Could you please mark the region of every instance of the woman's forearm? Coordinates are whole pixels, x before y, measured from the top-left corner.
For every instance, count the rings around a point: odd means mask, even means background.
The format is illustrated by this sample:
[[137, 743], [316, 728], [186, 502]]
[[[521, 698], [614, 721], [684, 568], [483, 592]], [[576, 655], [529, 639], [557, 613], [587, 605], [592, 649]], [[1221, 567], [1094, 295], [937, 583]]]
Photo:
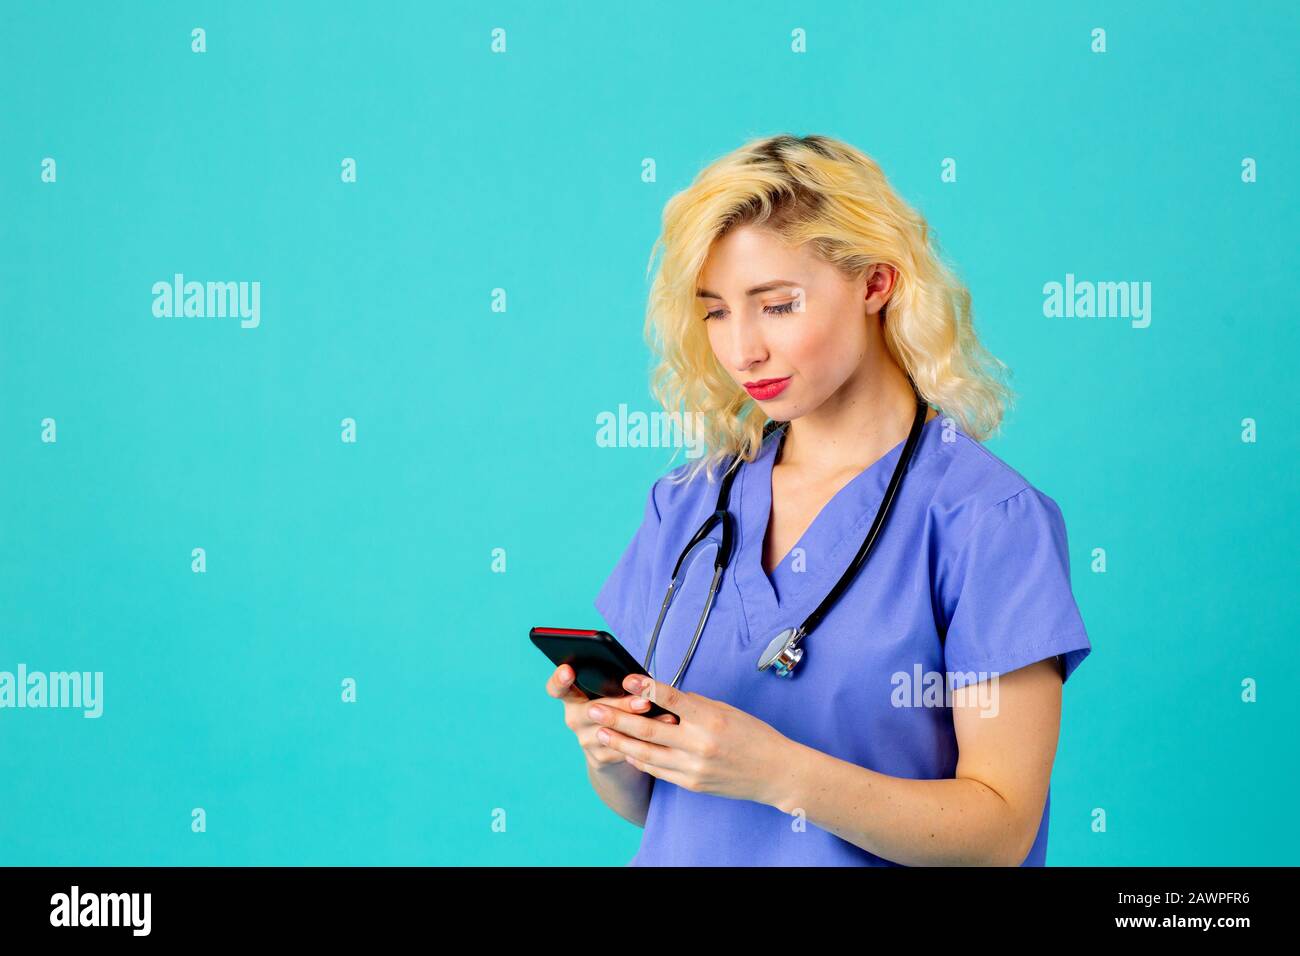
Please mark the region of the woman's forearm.
[[941, 865], [1020, 865], [1030, 849], [1008, 805], [999, 794], [986, 785], [969, 778], [918, 780], [881, 774], [792, 741], [788, 758], [774, 787], [772, 805], [791, 815], [801, 812], [808, 822], [886, 860], [910, 866]]
[[597, 768], [588, 762], [588, 775], [593, 788], [604, 803], [618, 815], [640, 827], [644, 827], [647, 814], [651, 788], [654, 777], [621, 761]]

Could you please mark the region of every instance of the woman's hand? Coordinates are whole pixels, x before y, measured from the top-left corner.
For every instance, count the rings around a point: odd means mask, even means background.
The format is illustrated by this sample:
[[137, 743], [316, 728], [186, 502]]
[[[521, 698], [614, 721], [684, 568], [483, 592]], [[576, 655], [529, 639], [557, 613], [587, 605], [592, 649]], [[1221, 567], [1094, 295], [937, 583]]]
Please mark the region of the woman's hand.
[[638, 675], [630, 675], [622, 682], [625, 689], [644, 696], [680, 717], [680, 723], [666, 726], [625, 708], [604, 708], [604, 713], [595, 717], [599, 728], [594, 732], [598, 743], [622, 755], [631, 766], [691, 791], [778, 805], [786, 771], [786, 755], [795, 743], [761, 720], [724, 702], [697, 695]]
[[[563, 700], [565, 724], [574, 732], [585, 754], [589, 767], [597, 771], [624, 762], [624, 754], [605, 746], [597, 737], [598, 725], [592, 721], [588, 710], [596, 704], [630, 715], [649, 709], [650, 701], [636, 695], [598, 698], [594, 701], [573, 684], [576, 675], [572, 667], [566, 664], [558, 666], [548, 680], [546, 687], [548, 695]], [[670, 714], [663, 714], [651, 719], [640, 715], [639, 719], [664, 723], [676, 723], [676, 718]]]

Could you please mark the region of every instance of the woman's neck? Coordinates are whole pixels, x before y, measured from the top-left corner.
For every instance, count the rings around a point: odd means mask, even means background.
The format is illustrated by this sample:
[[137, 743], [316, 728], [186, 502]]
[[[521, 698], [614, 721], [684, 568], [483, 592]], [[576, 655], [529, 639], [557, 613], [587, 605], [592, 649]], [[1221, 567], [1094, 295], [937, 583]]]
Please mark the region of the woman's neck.
[[[866, 469], [908, 436], [916, 414], [916, 397], [905, 373], [890, 361], [883, 372], [871, 375], [855, 375], [813, 412], [790, 422], [786, 427], [776, 464], [817, 476], [831, 476], [846, 472], [856, 474]], [[927, 421], [937, 414], [932, 408], [927, 415]]]

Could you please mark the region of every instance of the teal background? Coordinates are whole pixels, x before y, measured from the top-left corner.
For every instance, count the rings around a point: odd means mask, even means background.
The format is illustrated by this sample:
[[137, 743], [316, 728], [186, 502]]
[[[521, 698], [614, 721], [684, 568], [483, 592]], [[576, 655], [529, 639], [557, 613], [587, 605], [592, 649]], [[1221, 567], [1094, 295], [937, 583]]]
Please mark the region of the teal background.
[[[988, 447], [1057, 501], [1068, 522], [1074, 588], [1095, 650], [1068, 685], [1052, 794], [1049, 864], [1296, 864], [1295, 529], [1295, 158], [1300, 15], [1292, 3], [862, 4], [196, 3], [4, 4], [0, 23], [0, 670], [103, 670], [106, 713], [0, 710], [0, 864], [624, 864], [641, 834], [600, 804], [526, 632], [530, 625], [604, 626], [590, 602], [639, 522], [649, 483], [683, 458], [670, 450], [596, 447], [596, 413], [651, 408], [642, 330], [646, 262], [664, 202], [711, 160], [760, 134], [825, 132], [868, 151], [928, 221], [974, 297], [977, 330], [1013, 371], [1019, 402]], [[192, 279], [262, 282], [262, 323], [152, 317], [152, 284], [178, 272]], [[1042, 285], [1077, 278], [1152, 282], [1153, 321], [1043, 318]], [[508, 30], [508, 54], [488, 52], [493, 27]], [[793, 27], [808, 30], [808, 54], [788, 52]], [[358, 703], [340, 704], [340, 680], [358, 680]], [[341, 418], [358, 420], [358, 444], [340, 442]], [[344, 156], [357, 158], [359, 182], [339, 182]], [[208, 53], [190, 53], [192, 27], [207, 29]], [[43, 157], [58, 160], [58, 183], [40, 182]], [[1258, 160], [1258, 183], [1240, 182], [1244, 156]], [[1242, 418], [1258, 420], [1258, 443], [1241, 443]], [[44, 417], [58, 419], [58, 443], [40, 442]], [[944, 157], [958, 160], [958, 183], [939, 181]], [[1244, 677], [1259, 681], [1258, 703], [1240, 702]], [[1107, 29], [1108, 53], [1089, 52], [1095, 26]], [[191, 808], [207, 810], [207, 833], [190, 832]], [[207, 574], [189, 570], [195, 546], [207, 548]], [[1090, 572], [1092, 548], [1106, 548], [1108, 572]], [[508, 312], [491, 311], [493, 288], [508, 290]], [[658, 182], [640, 181], [645, 156], [657, 160]], [[496, 547], [507, 549], [507, 573], [490, 569]], [[1107, 833], [1090, 831], [1096, 807], [1107, 811]]]

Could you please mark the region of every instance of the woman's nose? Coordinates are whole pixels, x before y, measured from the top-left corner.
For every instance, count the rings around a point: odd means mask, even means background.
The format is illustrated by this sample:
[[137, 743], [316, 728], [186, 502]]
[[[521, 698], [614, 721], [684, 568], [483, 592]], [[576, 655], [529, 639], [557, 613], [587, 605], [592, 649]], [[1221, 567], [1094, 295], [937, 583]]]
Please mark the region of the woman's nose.
[[767, 351], [756, 324], [745, 319], [739, 319], [731, 323], [729, 330], [730, 334], [728, 345], [730, 351], [729, 360], [732, 367], [739, 373], [745, 372], [766, 359]]

